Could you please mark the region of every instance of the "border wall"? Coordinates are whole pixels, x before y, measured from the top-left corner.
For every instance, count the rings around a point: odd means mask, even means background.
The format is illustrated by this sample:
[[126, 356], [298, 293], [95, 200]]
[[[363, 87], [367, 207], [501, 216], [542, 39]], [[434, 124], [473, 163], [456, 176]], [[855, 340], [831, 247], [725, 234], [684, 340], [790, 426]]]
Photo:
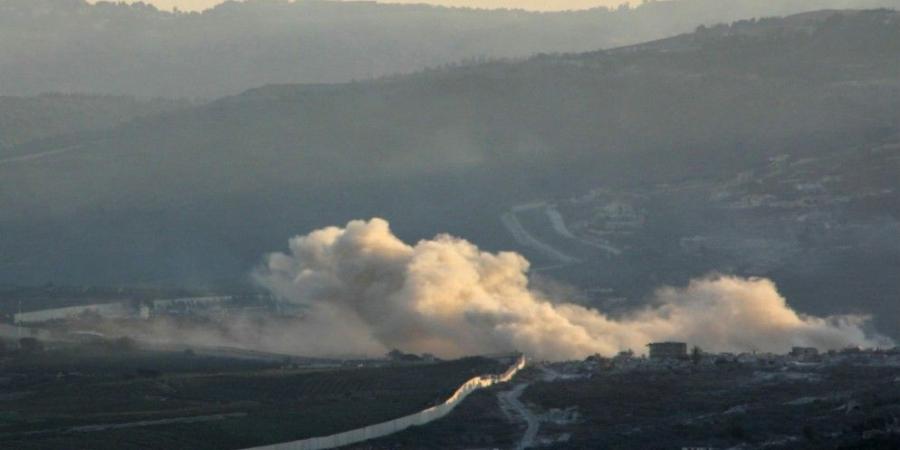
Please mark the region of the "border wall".
[[513, 365], [502, 374], [478, 376], [465, 382], [443, 403], [403, 417], [372, 425], [323, 437], [316, 437], [295, 441], [251, 448], [247, 450], [318, 450], [329, 449], [361, 442], [390, 435], [412, 427], [426, 424], [444, 417], [448, 414], [471, 393], [479, 389], [506, 382], [513, 378], [518, 371], [525, 367], [526, 363], [525, 355], [521, 355]]

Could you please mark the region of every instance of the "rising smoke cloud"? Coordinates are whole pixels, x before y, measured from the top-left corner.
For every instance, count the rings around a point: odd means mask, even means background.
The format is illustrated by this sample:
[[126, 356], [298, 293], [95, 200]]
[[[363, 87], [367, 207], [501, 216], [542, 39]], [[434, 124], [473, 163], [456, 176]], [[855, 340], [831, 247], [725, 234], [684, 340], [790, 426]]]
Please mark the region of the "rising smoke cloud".
[[371, 354], [393, 348], [416, 352], [428, 352], [447, 357], [519, 350], [537, 358], [556, 360], [580, 358], [596, 353], [609, 355], [628, 348], [641, 352], [649, 341], [684, 340], [710, 351], [784, 351], [795, 345], [835, 348], [850, 346], [878, 347], [891, 345], [890, 339], [864, 332], [867, 317], [851, 315], [820, 318], [800, 314], [791, 309], [770, 280], [719, 276], [696, 280], [683, 288], [664, 288], [657, 292], [655, 303], [626, 317], [612, 318], [596, 310], [552, 299], [530, 286], [527, 274], [530, 265], [522, 256], [511, 252], [489, 253], [466, 241], [443, 234], [410, 246], [394, 236], [385, 220], [352, 221], [343, 228], [329, 227], [290, 240], [290, 253], [271, 253], [256, 275], [258, 281], [283, 301], [309, 306], [304, 335], [318, 346], [328, 341], [345, 353]]

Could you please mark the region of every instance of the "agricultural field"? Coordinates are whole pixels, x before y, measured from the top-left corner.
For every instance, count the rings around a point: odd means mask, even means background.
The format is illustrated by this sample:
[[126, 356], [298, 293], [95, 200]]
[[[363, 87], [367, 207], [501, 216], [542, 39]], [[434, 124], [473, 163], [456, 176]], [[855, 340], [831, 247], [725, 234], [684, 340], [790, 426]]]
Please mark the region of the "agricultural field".
[[33, 449], [57, 448], [78, 449], [119, 449], [142, 448], [177, 449], [240, 448], [325, 435], [399, 417], [443, 401], [463, 382], [476, 375], [501, 372], [506, 368], [497, 361], [477, 357], [445, 362], [374, 366], [365, 364], [326, 368], [269, 361], [213, 357], [185, 352], [153, 352], [136, 349], [80, 348], [53, 350], [0, 360], [0, 448]]
[[[527, 432], [523, 417], [504, 408], [502, 398], [516, 388], [524, 387], [521, 401], [540, 424], [532, 443], [539, 448], [566, 449], [677, 449], [682, 448], [737, 449], [777, 449], [892, 450], [900, 447], [900, 369], [896, 366], [850, 363], [824, 367], [797, 367], [789, 369], [738, 364], [698, 368], [688, 366], [584, 371], [562, 375], [566, 370], [560, 365], [534, 366], [521, 372], [513, 382], [475, 393], [455, 411], [441, 421], [350, 447], [355, 450], [518, 448]], [[580, 366], [576, 362], [561, 365]], [[548, 380], [548, 372], [557, 375]]]

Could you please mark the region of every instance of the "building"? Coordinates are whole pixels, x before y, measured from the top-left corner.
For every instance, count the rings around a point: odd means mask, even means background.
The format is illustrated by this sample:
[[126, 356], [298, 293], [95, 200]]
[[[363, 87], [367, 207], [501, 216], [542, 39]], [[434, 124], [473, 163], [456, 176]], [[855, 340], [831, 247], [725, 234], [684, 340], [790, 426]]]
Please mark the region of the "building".
[[680, 342], [660, 342], [658, 343], [652, 343], [648, 344], [649, 350], [649, 357], [653, 360], [676, 359], [688, 359], [687, 348], [687, 344]]
[[819, 354], [818, 349], [813, 347], [798, 347], [796, 346], [791, 349], [790, 356], [802, 360], [809, 360], [813, 359], [818, 358]]
[[162, 314], [169, 315], [180, 315], [191, 314], [198, 311], [209, 311], [217, 309], [223, 309], [225, 305], [234, 299], [230, 296], [206, 296], [204, 297], [188, 297], [169, 299], [163, 299], [153, 300], [149, 311], [150, 315], [158, 315]]
[[120, 302], [116, 303], [97, 304], [48, 309], [29, 312], [22, 312], [14, 314], [13, 319], [15, 324], [21, 324], [38, 323], [56, 320], [72, 320], [87, 317], [98, 317], [112, 319], [131, 318], [135, 316], [138, 312], [134, 306], [127, 302]]

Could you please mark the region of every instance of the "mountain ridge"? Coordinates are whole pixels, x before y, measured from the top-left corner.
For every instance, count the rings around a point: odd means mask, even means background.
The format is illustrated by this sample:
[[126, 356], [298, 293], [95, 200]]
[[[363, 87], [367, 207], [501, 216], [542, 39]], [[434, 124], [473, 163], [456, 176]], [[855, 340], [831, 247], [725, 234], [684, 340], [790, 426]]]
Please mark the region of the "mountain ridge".
[[102, 3], [91, 6], [83, 0], [0, 0], [0, 66], [4, 67], [0, 95], [29, 95], [52, 91], [120, 94], [155, 97], [217, 98], [269, 83], [349, 81], [415, 71], [478, 58], [523, 58], [535, 53], [587, 51], [631, 44], [690, 31], [699, 25], [849, 5], [900, 7], [900, 0], [793, 0], [777, 2], [754, 0], [688, 0], [648, 2], [632, 9], [599, 9], [576, 12], [540, 13], [518, 11], [453, 9], [418, 5], [390, 5], [370, 3], [265, 1], [224, 4], [201, 13], [166, 13], [147, 5]]
[[[868, 236], [887, 236], [900, 227], [899, 189], [887, 174], [897, 162], [900, 87], [900, 24], [894, 11], [834, 12], [811, 31], [791, 32], [791, 20], [748, 21], [685, 35], [685, 52], [654, 48], [538, 56], [522, 60], [484, 62], [375, 80], [328, 85], [273, 85], [201, 105], [137, 119], [73, 143], [78, 149], [0, 166], [0, 282], [78, 284], [152, 284], [198, 286], [247, 282], [263, 254], [283, 247], [290, 236], [357, 218], [384, 217], [402, 239], [412, 242], [444, 232], [463, 237], [488, 250], [517, 250], [540, 265], [542, 256], [518, 245], [500, 218], [514, 206], [537, 201], [559, 202], [604, 188], [625, 199], [647, 197], [648, 221], [633, 252], [610, 260], [602, 255], [554, 274], [574, 284], [602, 282], [635, 300], [661, 284], [678, 285], [716, 269], [773, 278], [800, 310], [829, 315], [851, 295], [888, 323], [900, 312], [883, 298], [900, 293], [900, 286], [884, 276], [900, 263], [900, 250]], [[717, 200], [723, 190], [735, 198]], [[687, 252], [699, 245], [706, 253]]]

